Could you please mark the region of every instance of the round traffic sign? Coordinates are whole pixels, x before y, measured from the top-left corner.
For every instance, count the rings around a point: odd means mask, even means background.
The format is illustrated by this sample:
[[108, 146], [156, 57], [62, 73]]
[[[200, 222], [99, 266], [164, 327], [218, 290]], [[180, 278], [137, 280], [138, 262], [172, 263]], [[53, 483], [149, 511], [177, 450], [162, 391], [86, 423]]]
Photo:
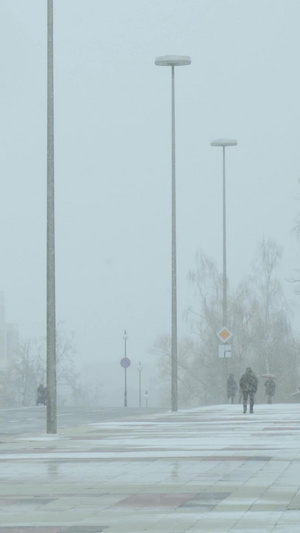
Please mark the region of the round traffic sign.
[[128, 368], [131, 364], [131, 362], [129, 358], [127, 357], [123, 357], [120, 362], [120, 365], [124, 368]]

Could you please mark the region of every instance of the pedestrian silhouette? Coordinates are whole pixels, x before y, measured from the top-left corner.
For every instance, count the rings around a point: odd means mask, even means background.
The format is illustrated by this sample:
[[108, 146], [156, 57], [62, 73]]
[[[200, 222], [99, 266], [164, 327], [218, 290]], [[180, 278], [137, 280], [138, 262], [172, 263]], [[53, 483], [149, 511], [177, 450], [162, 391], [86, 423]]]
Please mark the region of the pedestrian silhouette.
[[250, 409], [250, 413], [253, 413], [254, 400], [254, 396], [257, 390], [258, 382], [257, 378], [250, 367], [248, 367], [245, 372], [242, 376], [239, 383], [243, 396], [243, 412], [246, 413], [247, 409], [248, 397], [249, 399]]
[[265, 393], [268, 397], [268, 403], [271, 404], [272, 402], [272, 397], [273, 397], [275, 393], [276, 387], [275, 381], [270, 377], [268, 377], [264, 385], [265, 387]]
[[231, 402], [233, 405], [238, 386], [235, 380], [234, 375], [235, 374], [231, 373], [228, 378], [227, 381], [227, 398], [232, 401]]

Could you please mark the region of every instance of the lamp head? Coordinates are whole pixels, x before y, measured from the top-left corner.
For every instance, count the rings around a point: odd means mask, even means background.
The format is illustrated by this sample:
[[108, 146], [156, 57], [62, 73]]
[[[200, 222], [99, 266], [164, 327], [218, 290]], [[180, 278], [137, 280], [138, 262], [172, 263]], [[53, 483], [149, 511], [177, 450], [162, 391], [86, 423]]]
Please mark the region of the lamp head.
[[155, 61], [155, 65], [160, 66], [183, 66], [191, 64], [191, 58], [188, 56], [171, 55], [167, 55], [165, 56], [161, 56], [156, 58]]
[[224, 147], [235, 146], [237, 145], [237, 141], [233, 139], [219, 139], [211, 141], [211, 146], [218, 147]]

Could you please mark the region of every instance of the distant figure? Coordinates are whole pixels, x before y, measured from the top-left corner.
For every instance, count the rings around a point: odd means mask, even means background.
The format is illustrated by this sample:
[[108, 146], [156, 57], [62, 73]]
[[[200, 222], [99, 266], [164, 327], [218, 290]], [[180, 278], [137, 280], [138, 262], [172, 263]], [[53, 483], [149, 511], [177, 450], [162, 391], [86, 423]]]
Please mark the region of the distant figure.
[[47, 395], [48, 391], [46, 386], [45, 388], [41, 383], [37, 389], [37, 396], [36, 405], [42, 404], [45, 405], [47, 404]]
[[275, 394], [276, 386], [275, 382], [270, 376], [265, 383], [264, 385], [265, 387], [265, 393], [268, 397], [268, 403], [271, 404], [272, 402], [272, 398]]
[[228, 378], [227, 381], [227, 398], [230, 399], [232, 404], [233, 404], [238, 386], [234, 378], [234, 374], [232, 373], [231, 373]]
[[243, 413], [247, 413], [247, 409], [248, 395], [249, 397], [250, 409], [250, 413], [253, 413], [254, 400], [254, 396], [257, 390], [258, 382], [257, 378], [250, 367], [248, 367], [245, 372], [242, 376], [239, 383], [243, 396]]
[[239, 389], [239, 402], [238, 403], [240, 404], [242, 400], [243, 396], [243, 394], [240, 388]]

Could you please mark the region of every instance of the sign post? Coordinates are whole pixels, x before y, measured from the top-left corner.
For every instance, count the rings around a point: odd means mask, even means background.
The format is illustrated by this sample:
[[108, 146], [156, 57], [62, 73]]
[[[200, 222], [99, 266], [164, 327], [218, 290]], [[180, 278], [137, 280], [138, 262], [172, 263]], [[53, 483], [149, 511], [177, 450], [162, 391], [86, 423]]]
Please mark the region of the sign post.
[[[224, 362], [224, 366], [226, 383], [227, 384], [228, 375], [227, 360], [227, 359], [231, 357], [231, 345], [225, 343], [231, 339], [233, 335], [233, 333], [225, 326], [224, 325], [218, 333], [217, 331], [217, 335], [220, 340], [223, 344], [219, 345], [219, 358], [223, 358]], [[225, 400], [227, 400], [227, 392], [225, 387]]]
[[124, 369], [125, 373], [124, 392], [124, 407], [127, 407], [127, 368], [130, 366], [131, 362], [129, 358], [127, 358], [127, 344], [128, 336], [126, 331], [125, 329], [123, 337], [124, 343], [124, 356], [121, 360], [120, 364]]

